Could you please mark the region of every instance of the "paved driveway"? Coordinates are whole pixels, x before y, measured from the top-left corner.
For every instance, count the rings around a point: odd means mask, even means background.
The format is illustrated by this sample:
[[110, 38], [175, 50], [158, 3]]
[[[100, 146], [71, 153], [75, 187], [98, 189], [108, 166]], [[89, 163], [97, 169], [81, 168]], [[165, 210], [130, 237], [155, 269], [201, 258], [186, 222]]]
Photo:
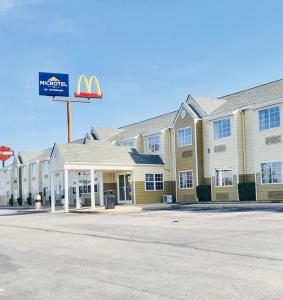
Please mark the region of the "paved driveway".
[[9, 213], [0, 210], [0, 299], [222, 299], [283, 299], [283, 212], [266, 210], [230, 211], [226, 209], [214, 211], [193, 211], [179, 210], [105, 215], [93, 214], [89, 215], [57, 213], [17, 214], [14, 209]]

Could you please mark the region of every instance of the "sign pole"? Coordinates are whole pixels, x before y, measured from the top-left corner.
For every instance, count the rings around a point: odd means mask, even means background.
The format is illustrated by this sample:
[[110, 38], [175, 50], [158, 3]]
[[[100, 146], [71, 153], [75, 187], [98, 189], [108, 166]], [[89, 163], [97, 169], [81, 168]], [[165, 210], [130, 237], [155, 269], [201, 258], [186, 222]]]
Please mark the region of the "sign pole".
[[67, 114], [68, 130], [68, 143], [72, 143], [72, 116], [71, 103], [69, 99], [67, 102]]

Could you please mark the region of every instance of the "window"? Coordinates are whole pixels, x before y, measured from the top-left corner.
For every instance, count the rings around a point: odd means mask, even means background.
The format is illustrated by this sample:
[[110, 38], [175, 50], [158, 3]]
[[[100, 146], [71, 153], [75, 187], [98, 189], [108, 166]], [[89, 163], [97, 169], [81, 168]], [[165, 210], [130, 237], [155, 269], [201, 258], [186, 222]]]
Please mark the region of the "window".
[[32, 177], [36, 177], [37, 169], [37, 165], [38, 164], [34, 163], [31, 165], [31, 169]]
[[228, 186], [232, 186], [233, 184], [233, 174], [232, 170], [216, 170], [216, 186], [219, 187]]
[[133, 148], [134, 146], [134, 141], [133, 140], [129, 140], [129, 141], [122, 142], [121, 145], [125, 147], [129, 147]]
[[184, 128], [178, 129], [178, 147], [186, 146], [187, 145], [192, 145], [192, 128], [190, 127], [186, 128]]
[[263, 163], [261, 164], [261, 168], [262, 184], [281, 183], [282, 183], [282, 162], [272, 162], [268, 163]]
[[48, 161], [44, 161], [43, 164], [43, 173], [46, 174], [48, 173]]
[[266, 130], [272, 128], [280, 127], [280, 107], [278, 106], [274, 107], [273, 107], [266, 109], [260, 110], [259, 113], [259, 126], [261, 131]]
[[22, 174], [23, 178], [26, 178], [27, 176], [27, 166], [23, 166], [22, 170]]
[[179, 188], [182, 189], [186, 189], [193, 188], [193, 172], [191, 171], [183, 171], [179, 173]]
[[153, 153], [155, 152], [159, 152], [160, 150], [160, 138], [157, 134], [157, 136], [154, 136], [148, 137], [148, 150]]
[[214, 137], [215, 139], [219, 139], [231, 136], [230, 118], [228, 118], [219, 120], [213, 122], [214, 130]]
[[163, 190], [164, 185], [163, 178], [163, 174], [145, 174], [145, 189], [146, 191], [157, 190]]

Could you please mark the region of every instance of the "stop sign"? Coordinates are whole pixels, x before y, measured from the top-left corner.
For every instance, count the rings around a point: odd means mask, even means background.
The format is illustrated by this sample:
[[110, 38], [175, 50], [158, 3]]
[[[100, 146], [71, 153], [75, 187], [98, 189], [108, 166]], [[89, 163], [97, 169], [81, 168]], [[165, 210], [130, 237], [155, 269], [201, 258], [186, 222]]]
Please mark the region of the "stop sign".
[[13, 152], [10, 148], [5, 146], [1, 146], [0, 149], [0, 160], [2, 161], [6, 161], [8, 159], [12, 156], [14, 156], [14, 150]]

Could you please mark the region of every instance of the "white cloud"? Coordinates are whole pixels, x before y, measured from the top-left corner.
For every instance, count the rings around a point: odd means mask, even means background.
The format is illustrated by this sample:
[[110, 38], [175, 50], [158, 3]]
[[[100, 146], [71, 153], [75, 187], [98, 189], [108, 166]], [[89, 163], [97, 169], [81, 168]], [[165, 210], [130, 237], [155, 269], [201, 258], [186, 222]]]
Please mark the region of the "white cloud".
[[37, 4], [42, 1], [40, 0], [0, 0], [0, 14], [3, 14], [20, 6], [33, 5]]

